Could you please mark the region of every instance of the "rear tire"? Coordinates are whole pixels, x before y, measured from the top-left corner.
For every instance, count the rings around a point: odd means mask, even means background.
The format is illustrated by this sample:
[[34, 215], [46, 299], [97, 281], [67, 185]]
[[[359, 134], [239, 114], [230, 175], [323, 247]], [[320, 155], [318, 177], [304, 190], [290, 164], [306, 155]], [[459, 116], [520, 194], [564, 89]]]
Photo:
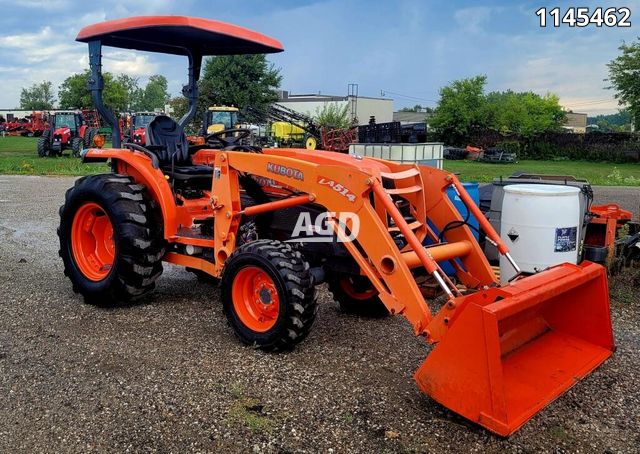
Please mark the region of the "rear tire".
[[373, 317], [383, 317], [389, 315], [388, 309], [384, 305], [380, 299], [377, 291], [365, 276], [333, 275], [327, 279], [329, 290], [333, 295], [334, 300], [338, 303], [341, 311], [345, 313]]
[[71, 144], [72, 156], [75, 157], [80, 157], [81, 152], [84, 146], [84, 140], [80, 137], [75, 137], [71, 140]]
[[162, 261], [165, 243], [163, 238], [162, 223], [153, 201], [147, 196], [144, 186], [136, 184], [130, 177], [114, 174], [104, 174], [79, 178], [73, 187], [67, 191], [64, 204], [60, 209], [60, 225], [58, 232], [60, 243], [59, 254], [64, 262], [64, 272], [72, 282], [74, 292], [82, 294], [86, 303], [103, 306], [109, 306], [141, 296], [154, 288], [156, 280], [162, 272]]
[[257, 240], [239, 247], [226, 262], [221, 281], [223, 309], [228, 321], [238, 338], [244, 343], [268, 351], [289, 350], [304, 339], [308, 334], [315, 319], [317, 309], [316, 294], [308, 264], [300, 253], [294, 250], [287, 244], [273, 240]]
[[83, 141], [84, 143], [84, 148], [91, 148], [93, 145], [93, 140], [99, 131], [95, 128], [87, 128]]

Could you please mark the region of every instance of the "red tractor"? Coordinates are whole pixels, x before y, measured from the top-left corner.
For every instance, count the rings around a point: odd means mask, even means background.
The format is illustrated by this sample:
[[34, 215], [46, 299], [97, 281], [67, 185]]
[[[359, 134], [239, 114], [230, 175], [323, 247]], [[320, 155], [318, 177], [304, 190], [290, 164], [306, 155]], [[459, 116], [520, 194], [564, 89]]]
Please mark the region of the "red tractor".
[[152, 112], [136, 112], [122, 119], [121, 136], [123, 142], [128, 143], [133, 143], [144, 146], [146, 143], [146, 129], [148, 125], [156, 116], [156, 114]]
[[51, 115], [49, 121], [49, 128], [44, 130], [37, 144], [37, 152], [40, 157], [50, 157], [61, 156], [66, 149], [70, 149], [73, 157], [79, 157], [82, 149], [87, 148], [93, 144], [93, 140], [98, 132], [97, 128], [89, 127], [86, 123], [81, 113], [70, 111], [68, 112], [57, 112]]

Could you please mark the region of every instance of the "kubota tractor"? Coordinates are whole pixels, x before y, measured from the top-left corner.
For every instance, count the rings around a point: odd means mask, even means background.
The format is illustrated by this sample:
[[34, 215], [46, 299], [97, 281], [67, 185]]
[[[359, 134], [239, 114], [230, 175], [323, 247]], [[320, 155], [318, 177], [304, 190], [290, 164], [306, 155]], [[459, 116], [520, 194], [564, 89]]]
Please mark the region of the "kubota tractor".
[[[67, 193], [60, 211], [60, 256], [74, 289], [90, 304], [107, 305], [132, 300], [152, 290], [165, 262], [180, 265], [220, 281], [222, 306], [233, 331], [243, 343], [268, 351], [289, 349], [307, 338], [317, 311], [315, 286], [325, 281], [343, 310], [375, 311], [401, 315], [434, 347], [415, 375], [419, 388], [443, 405], [498, 434], [508, 435], [606, 360], [614, 351], [605, 268], [586, 261], [578, 265], [562, 264], [532, 275], [517, 274], [511, 282], [501, 286], [468, 226], [445, 193], [452, 187], [502, 255], [519, 271], [502, 240], [479, 210], [454, 174], [433, 168], [323, 151], [311, 153], [300, 149], [263, 149], [242, 145], [227, 129], [207, 136], [219, 145], [189, 147], [183, 129], [196, 112], [197, 84], [203, 56], [282, 52], [279, 41], [238, 26], [212, 20], [175, 16], [115, 19], [83, 28], [76, 39], [88, 43], [91, 72], [89, 86], [95, 106], [113, 129], [114, 146], [109, 149], [92, 148], [83, 152], [83, 162], [111, 162], [113, 173], [81, 177]], [[189, 82], [183, 91], [189, 100], [189, 111], [179, 122], [159, 115], [148, 125], [147, 144], [121, 143], [118, 122], [102, 102], [101, 50], [103, 45], [186, 56], [189, 62]], [[420, 287], [440, 287], [444, 303], [432, 314]], [[449, 261], [457, 276], [449, 278], [440, 266]]]
[[87, 125], [81, 113], [69, 111], [71, 112], [56, 112], [49, 117], [49, 127], [43, 131], [42, 136], [38, 139], [37, 146], [37, 152], [40, 157], [50, 157], [61, 156], [66, 149], [70, 149], [72, 156], [79, 157], [82, 149], [87, 148], [93, 144], [93, 140], [98, 133], [98, 129]]

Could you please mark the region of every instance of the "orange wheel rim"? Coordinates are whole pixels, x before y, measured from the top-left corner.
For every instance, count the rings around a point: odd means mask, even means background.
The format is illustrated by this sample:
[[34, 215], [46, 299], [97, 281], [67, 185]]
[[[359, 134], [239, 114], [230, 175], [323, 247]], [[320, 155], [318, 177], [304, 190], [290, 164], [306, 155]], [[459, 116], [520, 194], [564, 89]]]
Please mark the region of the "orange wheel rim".
[[278, 292], [275, 284], [271, 277], [260, 268], [253, 266], [248, 266], [237, 272], [232, 285], [232, 296], [234, 309], [241, 322], [247, 327], [256, 332], [266, 332], [274, 326], [278, 318], [280, 306]]
[[368, 285], [357, 285], [352, 278], [344, 278], [339, 281], [340, 288], [350, 297], [356, 300], [361, 300], [363, 301], [371, 298], [377, 295], [378, 291], [369, 283]]
[[115, 244], [113, 238], [113, 226], [104, 209], [94, 202], [88, 202], [81, 206], [76, 213], [71, 227], [71, 243], [74, 260], [81, 273], [88, 279], [97, 282], [107, 277], [111, 270], [114, 261], [115, 251]]

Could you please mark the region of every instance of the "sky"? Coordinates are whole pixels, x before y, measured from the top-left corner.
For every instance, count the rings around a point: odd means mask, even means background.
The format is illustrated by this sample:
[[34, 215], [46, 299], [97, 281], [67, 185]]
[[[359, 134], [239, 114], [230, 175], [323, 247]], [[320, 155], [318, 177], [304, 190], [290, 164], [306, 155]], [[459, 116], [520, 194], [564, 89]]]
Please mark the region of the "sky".
[[[619, 109], [613, 91], [607, 89], [607, 63], [615, 57], [622, 42], [635, 40], [640, 29], [640, 0], [620, 0], [614, 5], [630, 7], [632, 28], [587, 27], [574, 29], [567, 26], [541, 28], [535, 11], [542, 6], [566, 8], [577, 3], [560, 0], [551, 3], [542, 1], [370, 0], [244, 0], [240, 2], [209, 0], [101, 0], [97, 2], [70, 0], [0, 0], [0, 104], [0, 108], [18, 107], [21, 88], [45, 80], [51, 80], [56, 88], [69, 74], [82, 72], [88, 65], [86, 44], [75, 42], [75, 37], [82, 26], [106, 20], [138, 15], [191, 15], [221, 20], [250, 28], [278, 39], [284, 44], [285, 52], [267, 57], [283, 74], [282, 89], [295, 93], [314, 93], [346, 95], [348, 83], [358, 83], [359, 95], [392, 98], [396, 109], [417, 104], [435, 106], [440, 88], [453, 80], [483, 74], [488, 77], [487, 90], [533, 91], [539, 94], [556, 93], [565, 109], [592, 114], [613, 113]], [[149, 75], [160, 73], [168, 77], [170, 93], [177, 95], [186, 80], [186, 61], [184, 57], [104, 49], [104, 70], [136, 76], [143, 85]], [[607, 2], [581, 1], [579, 6], [612, 6]]]

